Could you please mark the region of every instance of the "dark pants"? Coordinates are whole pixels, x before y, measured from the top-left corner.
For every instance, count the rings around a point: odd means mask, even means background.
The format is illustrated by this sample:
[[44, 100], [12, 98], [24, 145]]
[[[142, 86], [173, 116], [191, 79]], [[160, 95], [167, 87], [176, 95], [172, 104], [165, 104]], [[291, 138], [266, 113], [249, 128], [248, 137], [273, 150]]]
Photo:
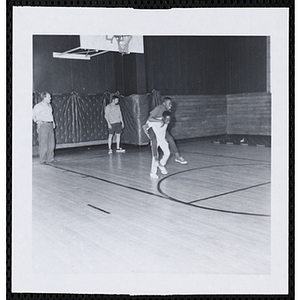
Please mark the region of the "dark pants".
[[49, 162], [54, 159], [54, 151], [55, 143], [54, 138], [53, 123], [42, 123], [37, 130], [38, 134], [39, 147], [39, 151], [40, 163], [47, 162]]
[[[152, 154], [153, 157], [158, 160], [159, 154], [158, 155], [158, 150], [156, 136], [152, 128], [151, 127], [148, 129], [148, 133], [150, 137], [151, 142]], [[166, 131], [166, 140], [168, 141], [170, 149], [170, 152], [173, 154], [178, 153], [178, 151], [177, 147], [173, 138], [169, 133], [170, 132]]]

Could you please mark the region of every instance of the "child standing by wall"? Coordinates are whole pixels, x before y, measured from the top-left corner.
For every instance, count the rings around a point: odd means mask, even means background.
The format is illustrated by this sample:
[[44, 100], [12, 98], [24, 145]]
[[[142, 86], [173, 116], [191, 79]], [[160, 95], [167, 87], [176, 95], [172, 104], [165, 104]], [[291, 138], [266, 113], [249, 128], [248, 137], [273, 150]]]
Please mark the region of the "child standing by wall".
[[124, 124], [119, 104], [119, 97], [115, 95], [112, 98], [111, 103], [106, 106], [105, 111], [105, 118], [108, 124], [109, 135], [108, 138], [108, 153], [111, 154], [113, 153], [112, 148], [112, 139], [114, 134], [116, 134], [116, 141], [117, 147], [116, 152], [120, 153], [124, 153], [125, 149], [120, 148], [120, 138]]

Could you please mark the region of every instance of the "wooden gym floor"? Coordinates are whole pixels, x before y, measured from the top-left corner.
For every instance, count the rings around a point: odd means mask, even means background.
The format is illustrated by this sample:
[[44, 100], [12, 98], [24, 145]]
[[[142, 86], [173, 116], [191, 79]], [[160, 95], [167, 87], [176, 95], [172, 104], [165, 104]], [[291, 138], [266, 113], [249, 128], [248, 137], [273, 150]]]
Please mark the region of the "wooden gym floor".
[[179, 150], [187, 161], [188, 165], [180, 165], [174, 161], [174, 156], [170, 157], [167, 165], [168, 175], [160, 175], [160, 179], [151, 179], [149, 175], [151, 159], [150, 147], [125, 146], [127, 153], [108, 155], [106, 146], [55, 151], [58, 162], [54, 165], [40, 165], [37, 156], [33, 158], [32, 240], [33, 272], [44, 274], [85, 274], [108, 273], [187, 273], [210, 274], [270, 274], [271, 248], [271, 148], [250, 146], [218, 144], [193, 140], [178, 143]]

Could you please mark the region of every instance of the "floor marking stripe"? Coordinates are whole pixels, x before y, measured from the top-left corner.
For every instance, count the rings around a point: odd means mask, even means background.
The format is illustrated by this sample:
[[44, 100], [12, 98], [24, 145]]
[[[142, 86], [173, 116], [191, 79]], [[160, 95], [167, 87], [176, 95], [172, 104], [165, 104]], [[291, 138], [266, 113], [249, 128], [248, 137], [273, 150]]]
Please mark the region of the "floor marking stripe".
[[242, 191], [253, 188], [264, 185], [272, 183], [270, 181], [268, 182], [262, 183], [255, 185], [239, 189], [223, 193], [207, 197], [196, 200], [194, 200], [187, 203], [193, 203], [201, 201], [207, 200], [218, 197], [234, 193]]
[[90, 204], [86, 204], [89, 206], [96, 209], [108, 214], [109, 214], [111, 213], [104, 210]]
[[268, 164], [258, 164], [248, 163], [246, 164], [233, 164], [227, 165], [229, 164], [219, 165], [211, 165], [200, 167], [195, 168], [187, 169], [168, 175], [160, 180], [160, 182], [161, 182], [166, 179], [173, 176], [177, 175], [181, 173], [197, 170], [210, 168], [221, 167], [241, 166], [259, 166], [270, 165]]
[[236, 157], [223, 155], [213, 154], [199, 152], [193, 151], [185, 151], [185, 153], [196, 154], [204, 155], [208, 156], [217, 157], [221, 157], [240, 160], [245, 160], [257, 162], [262, 162], [271, 164], [271, 162], [266, 160], [260, 160], [248, 158]]
[[[162, 191], [161, 187], [161, 183], [165, 180], [171, 177], [185, 172], [197, 170], [202, 169], [213, 168], [218, 167], [222, 167], [227, 166], [225, 167], [238, 166], [242, 166], [249, 165], [254, 166], [258, 165], [259, 166], [263, 166], [260, 164], [235, 164], [231, 165], [221, 165], [207, 166], [190, 169], [185, 170], [181, 171], [168, 175], [160, 180], [158, 183], [157, 188], [159, 192], [167, 198], [173, 201], [178, 202], [195, 207], [219, 212], [244, 215], [254, 216], [271, 217], [270, 215], [266, 214], [249, 213], [245, 212], [230, 211], [226, 210], [212, 208], [196, 205], [192, 203], [182, 201], [172, 197]], [[265, 184], [267, 183], [262, 183]]]
[[270, 217], [272, 216], [267, 214], [249, 213], [245, 212], [231, 211], [219, 209], [207, 207], [191, 204], [187, 203], [187, 204], [192, 206], [195, 207], [207, 210], [219, 212], [232, 214], [243, 215], [251, 216], [266, 217]]
[[68, 172], [84, 176], [84, 177], [81, 178], [90, 178], [98, 180], [115, 185], [126, 188], [136, 191], [144, 193], [166, 199], [167, 197], [164, 196], [160, 194], [156, 194], [151, 192], [129, 186], [119, 183], [114, 182], [106, 179], [91, 175], [90, 175], [76, 171], [71, 170], [56, 166], [52, 165], [51, 165], [52, 167]]

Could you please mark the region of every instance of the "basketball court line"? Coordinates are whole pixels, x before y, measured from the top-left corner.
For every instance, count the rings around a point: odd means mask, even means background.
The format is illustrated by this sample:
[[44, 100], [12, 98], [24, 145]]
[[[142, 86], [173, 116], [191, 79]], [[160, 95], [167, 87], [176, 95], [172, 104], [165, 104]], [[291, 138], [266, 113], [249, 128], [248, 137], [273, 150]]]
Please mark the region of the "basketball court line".
[[90, 204], [87, 204], [87, 206], [89, 206], [93, 208], [103, 212], [107, 214], [110, 214], [110, 212], [104, 210]]
[[260, 214], [244, 212], [231, 211], [219, 209], [210, 208], [197, 205], [193, 204], [196, 202], [204, 200], [208, 200], [214, 198], [221, 197], [221, 196], [241, 191], [259, 186], [265, 185], [270, 183], [272, 182], [267, 182], [258, 184], [254, 186], [247, 187], [240, 189], [235, 190], [220, 194], [215, 195], [201, 199], [190, 201], [192, 202], [185, 202], [177, 199], [169, 195], [162, 191], [161, 184], [163, 181], [173, 176], [175, 176], [182, 173], [191, 171], [195, 170], [212, 168], [216, 167], [231, 166], [242, 166], [249, 165], [254, 166], [256, 165], [261, 166], [261, 164], [236, 164], [232, 165], [221, 165], [207, 166], [196, 168], [185, 170], [180, 171], [169, 175], [159, 180], [157, 187], [158, 191], [163, 195], [169, 199], [174, 201], [181, 202], [185, 203], [185, 204], [204, 209], [222, 212], [227, 213], [237, 214], [248, 215], [257, 216], [270, 217], [270, 215], [264, 214]]
[[269, 184], [272, 182], [270, 181], [268, 182], [262, 183], [255, 185], [239, 189], [238, 189], [231, 191], [215, 195], [203, 198], [196, 200], [194, 200], [188, 203], [193, 203], [202, 201], [207, 200], [218, 197], [226, 195], [231, 194], [242, 191], [253, 188], [264, 185]]
[[184, 203], [186, 204], [194, 207], [199, 208], [206, 210], [218, 212], [232, 214], [239, 215], [243, 215], [259, 217], [271, 217], [271, 215], [264, 214], [250, 213], [244, 212], [232, 211], [219, 209], [207, 207], [192, 204], [188, 203]]
[[138, 188], [133, 187], [119, 183], [109, 180], [92, 175], [91, 175], [76, 171], [67, 169], [65, 168], [54, 165], [46, 165], [48, 166], [62, 170], [64, 172], [68, 172], [83, 176], [81, 177], [84, 178], [90, 178], [108, 183], [133, 190], [136, 191], [148, 194], [154, 196], [160, 197], [165, 199], [166, 197], [162, 195], [153, 193], [148, 191], [143, 190]]
[[[153, 196], [166, 199], [179, 203], [197, 208], [213, 211], [233, 214], [253, 216], [270, 217], [270, 215], [244, 212], [231, 211], [206, 207], [197, 205], [174, 198], [168, 195], [161, 190], [161, 182], [170, 177], [181, 173], [200, 169], [213, 168], [211, 167], [234, 166], [257, 165], [255, 164], [237, 164], [235, 165], [222, 165], [208, 166], [190, 169], [177, 172], [169, 175], [159, 180], [157, 184], [157, 190], [162, 194], [157, 194], [144, 190], [126, 185], [112, 181], [106, 179], [76, 171], [68, 169], [53, 165], [47, 165], [49, 166], [58, 169], [62, 170], [64, 172], [68, 172], [76, 174], [83, 176], [82, 178], [90, 178], [108, 183], [129, 189], [139, 192], [147, 194]], [[102, 209], [96, 208], [100, 210]]]
[[229, 156], [214, 154], [203, 153], [199, 152], [189, 151], [184, 151], [185, 153], [196, 154], [204, 155], [209, 156], [214, 156], [218, 157], [229, 158], [241, 160], [254, 161], [258, 162], [262, 162], [271, 164], [271, 162], [270, 161], [262, 160], [253, 159], [249, 158], [245, 158], [239, 157]]

